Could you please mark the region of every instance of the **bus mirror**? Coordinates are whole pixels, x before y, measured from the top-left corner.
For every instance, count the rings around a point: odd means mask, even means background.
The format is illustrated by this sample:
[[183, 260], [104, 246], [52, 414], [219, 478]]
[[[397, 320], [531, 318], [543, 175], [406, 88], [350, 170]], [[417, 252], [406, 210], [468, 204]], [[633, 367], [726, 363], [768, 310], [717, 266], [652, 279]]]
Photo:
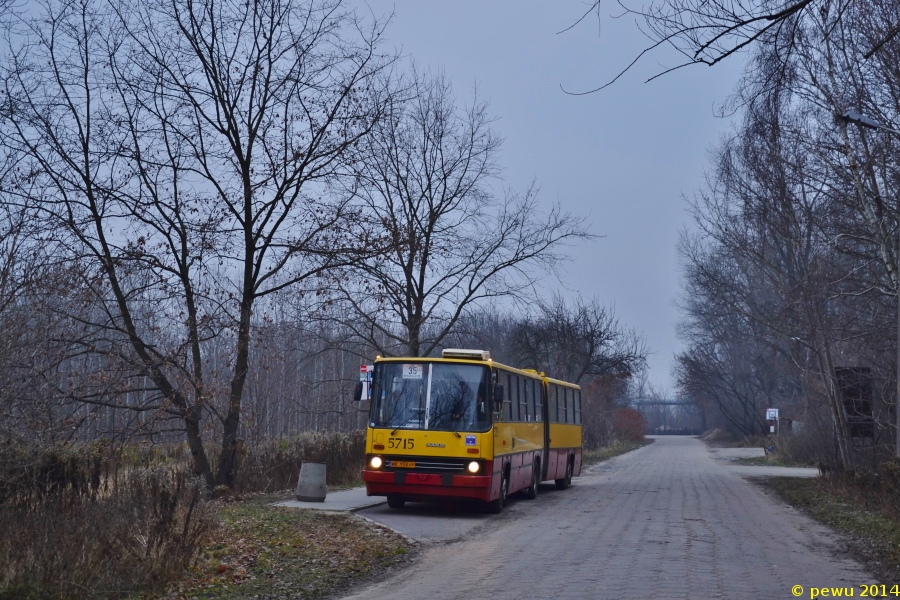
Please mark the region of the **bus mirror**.
[[493, 396], [492, 398], [495, 410], [498, 410], [501, 405], [503, 401], [504, 393], [504, 389], [503, 385], [498, 383], [493, 385]]
[[362, 381], [357, 382], [354, 392], [353, 400], [357, 402], [361, 401], [362, 397], [363, 389], [363, 385], [364, 385]]

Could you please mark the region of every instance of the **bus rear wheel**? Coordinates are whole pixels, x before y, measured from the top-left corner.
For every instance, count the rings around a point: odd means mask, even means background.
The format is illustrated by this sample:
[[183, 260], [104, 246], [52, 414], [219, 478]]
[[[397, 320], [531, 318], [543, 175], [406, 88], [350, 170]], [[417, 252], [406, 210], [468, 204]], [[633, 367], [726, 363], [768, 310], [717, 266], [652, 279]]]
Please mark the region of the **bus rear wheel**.
[[501, 482], [501, 487], [499, 495], [497, 499], [490, 501], [486, 503], [486, 512], [493, 514], [499, 514], [503, 509], [506, 504], [509, 486], [509, 480], [507, 475], [503, 475]]
[[395, 509], [402, 509], [404, 506], [406, 501], [403, 497], [395, 494], [387, 494], [387, 503], [390, 508]]
[[568, 488], [571, 484], [572, 477], [573, 471], [573, 463], [570, 459], [567, 464], [566, 472], [564, 478], [555, 480], [555, 485], [558, 490], [564, 490]]
[[540, 479], [540, 465], [538, 461], [534, 461], [533, 472], [531, 485], [522, 492], [526, 499], [535, 499], [538, 494], [538, 490]]

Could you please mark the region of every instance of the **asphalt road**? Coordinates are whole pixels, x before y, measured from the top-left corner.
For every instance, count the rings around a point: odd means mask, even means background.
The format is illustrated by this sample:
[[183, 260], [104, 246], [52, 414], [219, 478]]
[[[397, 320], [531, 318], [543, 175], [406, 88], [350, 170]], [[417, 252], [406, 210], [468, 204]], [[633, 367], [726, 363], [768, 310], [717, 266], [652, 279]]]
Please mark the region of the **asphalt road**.
[[564, 492], [546, 486], [536, 501], [517, 500], [498, 517], [463, 511], [449, 512], [425, 505], [413, 505], [398, 512], [380, 506], [359, 513], [427, 542], [416, 564], [386, 580], [350, 592], [347, 599], [409, 599], [638, 598], [793, 598], [792, 586], [803, 585], [802, 597], [809, 598], [809, 587], [848, 587], [877, 581], [858, 564], [841, 555], [835, 535], [747, 481], [726, 464], [712, 458], [703, 443], [693, 438], [659, 437], [653, 444], [592, 468]]

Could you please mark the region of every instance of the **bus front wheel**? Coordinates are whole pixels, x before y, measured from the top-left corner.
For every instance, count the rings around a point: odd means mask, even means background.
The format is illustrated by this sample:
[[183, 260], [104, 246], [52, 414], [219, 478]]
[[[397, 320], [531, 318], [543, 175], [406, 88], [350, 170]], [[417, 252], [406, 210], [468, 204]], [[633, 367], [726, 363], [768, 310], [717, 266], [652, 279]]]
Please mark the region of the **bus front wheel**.
[[508, 494], [509, 484], [509, 479], [507, 475], [503, 475], [501, 482], [501, 487], [499, 495], [497, 499], [490, 501], [486, 503], [486, 511], [491, 514], [499, 514], [505, 506]]
[[405, 499], [399, 495], [393, 494], [388, 494], [387, 499], [387, 503], [390, 508], [395, 509], [402, 509], [405, 504]]

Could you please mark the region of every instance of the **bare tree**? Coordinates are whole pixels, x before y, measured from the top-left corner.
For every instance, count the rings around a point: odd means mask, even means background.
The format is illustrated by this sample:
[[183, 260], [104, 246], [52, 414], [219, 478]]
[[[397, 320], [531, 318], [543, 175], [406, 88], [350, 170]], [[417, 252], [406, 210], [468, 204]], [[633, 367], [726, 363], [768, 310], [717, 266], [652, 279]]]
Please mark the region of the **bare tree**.
[[[650, 80], [675, 70], [692, 65], [712, 66], [735, 54], [759, 44], [780, 44], [789, 52], [797, 41], [796, 37], [810, 20], [824, 20], [828, 28], [838, 27], [853, 11], [868, 13], [872, 18], [868, 23], [872, 28], [869, 43], [858, 51], [857, 58], [869, 59], [900, 33], [900, 19], [889, 11], [878, 10], [889, 4], [882, 2], [879, 7], [872, 7], [870, 0], [751, 0], [744, 2], [728, 0], [653, 0], [641, 5], [628, 0], [615, 0], [621, 11], [643, 23], [641, 30], [650, 40], [650, 44], [610, 81], [594, 89], [578, 93], [587, 94], [601, 90], [617, 80], [644, 56], [660, 47], [673, 48], [684, 60], [657, 73]], [[601, 20], [604, 2], [596, 0], [570, 29], [594, 13]]]
[[[162, 0], [139, 4], [97, 1], [50, 2], [8, 31], [3, 82], [2, 145], [23, 159], [11, 197], [35, 200], [60, 256], [82, 267], [80, 284], [98, 310], [80, 323], [91, 334], [76, 342], [84, 350], [96, 351], [131, 373], [115, 388], [73, 400], [178, 418], [182, 422], [198, 473], [212, 484], [229, 485], [234, 481], [235, 447], [250, 360], [252, 314], [257, 300], [348, 262], [360, 245], [349, 200], [326, 196], [325, 184], [340, 173], [349, 150], [368, 135], [381, 113], [384, 72], [392, 60], [379, 54], [380, 24], [366, 26], [336, 1], [265, 0], [261, 2]], [[222, 448], [215, 475], [206, 456], [201, 421], [207, 410], [219, 417]], [[227, 362], [212, 366], [209, 344], [233, 344]], [[128, 391], [140, 392], [133, 403], [123, 404]]]
[[579, 297], [570, 305], [558, 294], [548, 301], [539, 301], [536, 314], [528, 316], [517, 323], [512, 333], [512, 348], [518, 365], [543, 371], [554, 377], [580, 384], [591, 378], [616, 376], [623, 377], [639, 372], [644, 367], [648, 351], [643, 340], [635, 331], [622, 328], [612, 311], [605, 308], [596, 300], [585, 302]]
[[485, 300], [518, 296], [536, 281], [536, 269], [551, 270], [561, 260], [560, 247], [568, 242], [589, 238], [582, 220], [562, 211], [558, 205], [542, 213], [533, 186], [521, 195], [508, 191], [498, 199], [489, 185], [498, 183], [497, 155], [501, 140], [491, 127], [487, 104], [474, 97], [471, 105], [459, 108], [446, 78], [416, 72], [409, 86], [409, 98], [392, 104], [388, 116], [380, 122], [374, 134], [364, 140], [354, 191], [367, 207], [366, 222], [393, 249], [355, 264], [339, 284], [340, 303], [348, 308], [347, 326], [381, 353], [426, 356], [435, 350], [467, 308]]
[[[852, 49], [862, 43], [853, 25], [858, 15], [849, 15], [836, 28], [812, 19], [796, 39], [784, 78], [784, 57], [771, 58], [776, 48], [760, 49], [744, 85], [745, 120], [739, 134], [721, 147], [711, 181], [694, 206], [701, 234], [682, 245], [687, 285], [683, 308], [687, 316], [682, 330], [690, 349], [679, 357], [679, 382], [685, 395], [713, 400], [738, 430], [749, 431], [761, 425], [762, 403], [787, 407], [786, 416], [806, 421], [811, 415], [830, 414], [829, 422], [820, 424], [823, 436], [836, 442], [838, 459], [845, 468], [859, 465], [859, 450], [837, 382], [838, 369], [848, 366], [870, 369], [882, 383], [896, 376], [889, 359], [895, 343], [895, 263], [896, 208], [883, 200], [896, 181], [896, 166], [886, 142], [868, 145], [833, 119], [834, 111], [848, 96], [863, 100], [897, 84], [874, 70], [859, 71]], [[890, 392], [880, 395], [882, 408], [871, 415], [879, 423], [878, 432], [887, 432], [888, 405], [894, 402]], [[883, 50], [893, 52], [893, 42]]]

